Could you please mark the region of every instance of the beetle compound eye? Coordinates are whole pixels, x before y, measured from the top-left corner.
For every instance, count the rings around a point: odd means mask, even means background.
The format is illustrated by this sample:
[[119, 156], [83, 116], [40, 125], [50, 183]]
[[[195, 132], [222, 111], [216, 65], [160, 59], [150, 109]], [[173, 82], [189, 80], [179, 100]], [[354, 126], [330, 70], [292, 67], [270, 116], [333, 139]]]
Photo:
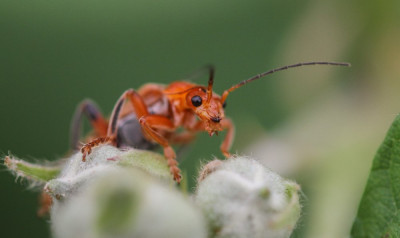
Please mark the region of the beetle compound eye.
[[202, 98], [200, 96], [196, 95], [197, 96], [193, 96], [191, 100], [193, 105], [193, 106], [197, 107], [201, 105], [202, 103]]
[[223, 108], [226, 108], [227, 105], [226, 100], [222, 105]]

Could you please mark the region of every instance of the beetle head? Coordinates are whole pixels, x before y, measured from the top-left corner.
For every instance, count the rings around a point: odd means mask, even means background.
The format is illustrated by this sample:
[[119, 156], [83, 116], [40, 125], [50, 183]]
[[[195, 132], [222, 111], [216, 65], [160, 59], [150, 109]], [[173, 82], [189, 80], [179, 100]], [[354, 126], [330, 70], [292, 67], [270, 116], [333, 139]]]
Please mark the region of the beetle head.
[[222, 131], [221, 121], [225, 116], [223, 107], [220, 96], [215, 94], [211, 93], [203, 87], [193, 88], [187, 95], [186, 98], [187, 103], [190, 107], [195, 113], [205, 124], [205, 128], [211, 137], [214, 133], [218, 134], [218, 131]]
[[210, 135], [216, 134], [223, 129], [220, 122], [224, 117], [224, 108], [226, 104], [226, 99], [231, 92], [239, 88], [248, 83], [266, 76], [273, 73], [291, 68], [293, 68], [310, 65], [322, 65], [345, 66], [350, 66], [350, 63], [332, 62], [304, 62], [273, 69], [260, 74], [258, 74], [246, 80], [244, 80], [232, 86], [223, 92], [222, 97], [219, 96], [213, 93], [212, 89], [214, 80], [214, 68], [212, 65], [208, 65], [206, 68], [209, 72], [209, 76], [208, 87], [198, 87], [192, 88], [188, 94], [186, 99], [187, 103], [197, 115], [205, 124], [205, 128]]

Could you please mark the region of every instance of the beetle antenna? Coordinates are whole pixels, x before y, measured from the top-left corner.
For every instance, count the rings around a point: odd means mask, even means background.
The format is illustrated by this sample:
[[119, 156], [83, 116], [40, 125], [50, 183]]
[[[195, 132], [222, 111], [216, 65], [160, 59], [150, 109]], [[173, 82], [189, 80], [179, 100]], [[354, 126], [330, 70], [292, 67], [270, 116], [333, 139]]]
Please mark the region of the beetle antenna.
[[222, 95], [221, 102], [222, 103], [224, 103], [229, 93], [246, 84], [250, 82], [261, 78], [265, 76], [276, 72], [281, 71], [288, 69], [293, 68], [310, 65], [326, 65], [341, 66], [345, 66], [350, 67], [351, 65], [350, 63], [344, 62], [302, 62], [304, 63], [299, 63], [285, 66], [273, 69], [256, 75], [248, 79], [244, 80], [237, 84], [224, 91]]
[[208, 72], [209, 76], [207, 91], [207, 95], [206, 102], [208, 102], [211, 100], [212, 96], [212, 90], [214, 79], [215, 68], [214, 65], [210, 64], [208, 64], [204, 66], [197, 70], [186, 78], [189, 79], [197, 78]]
[[206, 102], [209, 103], [212, 97], [212, 89], [214, 81], [214, 76], [215, 70], [214, 66], [210, 65], [208, 65], [209, 72], [209, 76], [207, 92], [207, 97]]
[[215, 68], [214, 65], [210, 64], [206, 64], [192, 72], [184, 77], [183, 76], [183, 80], [188, 81], [188, 80], [191, 81], [201, 77], [207, 74], [209, 74], [209, 72]]

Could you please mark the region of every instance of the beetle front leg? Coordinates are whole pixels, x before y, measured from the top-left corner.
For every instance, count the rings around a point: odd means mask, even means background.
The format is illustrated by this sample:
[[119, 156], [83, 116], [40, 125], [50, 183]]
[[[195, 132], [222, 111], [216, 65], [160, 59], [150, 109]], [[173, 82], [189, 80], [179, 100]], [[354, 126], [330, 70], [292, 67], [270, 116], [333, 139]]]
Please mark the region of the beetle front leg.
[[229, 149], [231, 148], [233, 142], [235, 131], [234, 125], [232, 121], [228, 118], [224, 118], [220, 123], [221, 123], [223, 129], [227, 129], [227, 132], [223, 142], [220, 148], [223, 154], [226, 158], [228, 158], [232, 155], [229, 153]]
[[168, 131], [173, 131], [175, 128], [171, 120], [163, 116], [155, 115], [148, 115], [146, 116], [142, 116], [139, 120], [140, 124], [141, 124], [144, 131], [149, 137], [161, 145], [164, 149], [164, 154], [167, 159], [167, 161], [170, 171], [173, 174], [175, 182], [180, 183], [181, 178], [180, 171], [178, 166], [178, 162], [176, 160], [176, 156], [175, 152], [166, 139], [155, 130], [158, 129]]
[[175, 128], [171, 120], [164, 116], [152, 115], [149, 114], [147, 107], [142, 98], [137, 92], [132, 89], [129, 89], [120, 97], [115, 106], [113, 110], [109, 124], [107, 133], [108, 137], [115, 138], [117, 137], [117, 125], [119, 120], [119, 116], [124, 103], [126, 100], [130, 101], [137, 117], [138, 118], [143, 130], [148, 136], [151, 140], [152, 139], [161, 145], [164, 149], [164, 154], [167, 160], [170, 170], [173, 175], [175, 180], [179, 183], [181, 179], [180, 170], [177, 166], [176, 155], [173, 149], [165, 138], [156, 131], [156, 129], [168, 131], [173, 131]]
[[[235, 130], [233, 122], [229, 118], [225, 118], [220, 121], [222, 129], [224, 130], [226, 129], [227, 131], [226, 135], [220, 147], [222, 154], [227, 158], [228, 158], [232, 155], [229, 152], [229, 151], [232, 145], [234, 138]], [[205, 126], [203, 121], [198, 121], [197, 123], [192, 126], [187, 128], [190, 131], [196, 132], [197, 131], [203, 131], [205, 130]]]
[[195, 138], [196, 133], [192, 131], [186, 131], [178, 134], [173, 134], [169, 140], [174, 144], [180, 144], [184, 145], [189, 143], [193, 141]]

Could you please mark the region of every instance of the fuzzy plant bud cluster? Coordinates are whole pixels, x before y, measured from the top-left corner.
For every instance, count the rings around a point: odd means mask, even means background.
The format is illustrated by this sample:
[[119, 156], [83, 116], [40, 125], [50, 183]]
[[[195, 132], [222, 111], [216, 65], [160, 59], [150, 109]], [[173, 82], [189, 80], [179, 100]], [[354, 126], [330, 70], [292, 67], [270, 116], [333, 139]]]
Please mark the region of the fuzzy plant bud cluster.
[[238, 157], [229, 159], [225, 161], [214, 160], [205, 166], [200, 174], [195, 200], [198, 206], [201, 207], [209, 222], [211, 232], [213, 237], [226, 238], [243, 238], [247, 237], [258, 238], [266, 237], [273, 238], [289, 237], [293, 230], [300, 215], [300, 207], [298, 193], [299, 187], [296, 183], [284, 179], [280, 176], [266, 168], [258, 162], [248, 158]]
[[199, 175], [196, 193], [191, 197], [177, 189], [171, 175], [165, 158], [161, 155], [153, 152], [130, 149], [124, 151], [108, 145], [95, 147], [84, 163], [81, 152], [63, 160], [58, 167], [31, 164], [7, 155], [5, 165], [18, 176], [27, 178], [35, 184], [43, 184], [44, 191], [52, 197], [52, 204], [50, 212], [53, 236], [57, 238], [81, 237], [86, 238], [117, 238], [140, 237], [149, 238], [168, 237], [178, 238], [182, 237], [205, 238], [274, 237], [278, 238], [289, 237], [300, 214], [300, 208], [298, 194], [299, 186], [293, 182], [286, 180], [250, 158], [231, 158], [223, 161], [215, 160], [205, 165]]
[[86, 162], [82, 162], [82, 156], [78, 153], [69, 160], [59, 177], [48, 182], [44, 188], [55, 198], [51, 212], [52, 226], [55, 237], [61, 238], [84, 237], [90, 238], [103, 237], [146, 237], [150, 238], [167, 237], [183, 238], [192, 233], [191, 237], [202, 238], [207, 234], [202, 214], [192, 203], [174, 188], [169, 169], [164, 158], [156, 153], [134, 150], [122, 151], [110, 146], [103, 146], [95, 149]]
[[166, 237], [187, 237], [187, 234], [192, 234], [191, 237], [200, 238], [206, 237], [206, 230], [202, 215], [191, 203], [175, 190], [156, 182], [150, 177], [139, 170], [130, 168], [117, 170], [103, 170], [101, 175], [95, 181], [82, 185], [82, 191], [65, 200], [55, 201], [52, 210], [52, 226], [55, 236], [61, 238], [84, 237], [147, 237], [151, 238]]

